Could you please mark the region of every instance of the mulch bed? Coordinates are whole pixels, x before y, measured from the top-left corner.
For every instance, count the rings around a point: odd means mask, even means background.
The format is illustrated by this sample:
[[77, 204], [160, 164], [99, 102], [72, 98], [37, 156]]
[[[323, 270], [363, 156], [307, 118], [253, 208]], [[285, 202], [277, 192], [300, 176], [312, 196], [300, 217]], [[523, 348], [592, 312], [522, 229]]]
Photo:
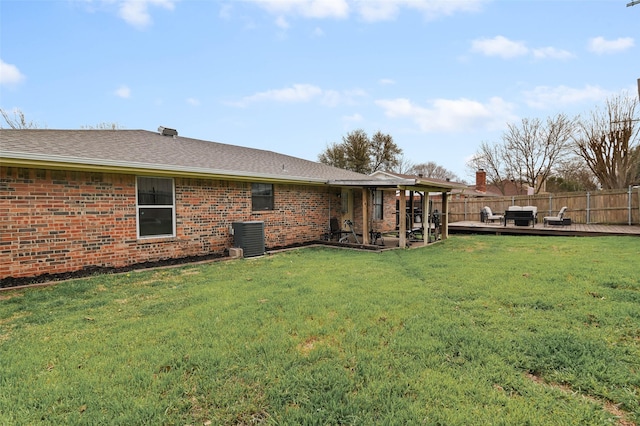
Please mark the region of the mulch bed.
[[120, 273], [167, 266], [180, 265], [222, 258], [226, 256], [222, 254], [207, 254], [209, 255], [191, 256], [173, 259], [167, 259], [150, 262], [145, 262], [134, 264], [119, 268], [111, 267], [89, 267], [79, 270], [65, 273], [45, 274], [33, 277], [11, 277], [0, 279], [0, 289], [14, 287], [53, 282], [86, 277], [97, 275]]

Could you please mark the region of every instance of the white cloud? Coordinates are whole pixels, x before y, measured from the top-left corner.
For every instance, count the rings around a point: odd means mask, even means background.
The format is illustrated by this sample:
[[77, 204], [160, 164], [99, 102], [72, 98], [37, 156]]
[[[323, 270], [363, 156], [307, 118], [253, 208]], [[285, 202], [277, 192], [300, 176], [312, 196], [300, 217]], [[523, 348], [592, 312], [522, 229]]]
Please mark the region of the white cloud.
[[131, 92], [130, 88], [125, 85], [121, 85], [118, 89], [115, 90], [114, 94], [119, 97], [125, 99], [127, 99], [131, 97]]
[[289, 103], [307, 102], [314, 98], [319, 97], [322, 93], [322, 91], [319, 87], [307, 84], [295, 84], [291, 87], [282, 89], [274, 89], [262, 92], [259, 92], [253, 95], [245, 97], [239, 102], [233, 103], [237, 106], [246, 106], [253, 103], [260, 102], [269, 101]]
[[388, 21], [396, 18], [402, 9], [416, 10], [422, 13], [428, 20], [441, 16], [451, 15], [457, 12], [467, 12], [480, 10], [481, 5], [490, 0], [248, 0], [270, 12], [277, 15], [285, 15], [319, 19], [326, 18], [343, 19], [348, 17], [351, 13], [355, 13], [363, 20], [369, 22]]
[[356, 99], [366, 96], [366, 92], [359, 89], [342, 91], [331, 90], [327, 90], [323, 91], [323, 95], [320, 103], [326, 106], [333, 107], [343, 104], [352, 105], [357, 103]]
[[344, 116], [342, 117], [343, 121], [348, 122], [359, 122], [363, 121], [363, 117], [362, 115], [358, 113], [355, 113], [349, 116]]
[[220, 8], [218, 16], [222, 19], [226, 20], [230, 20], [232, 15], [232, 6], [229, 4], [223, 4]]
[[312, 33], [313, 36], [316, 37], [324, 37], [325, 35], [324, 31], [319, 27], [315, 27]]
[[555, 59], [564, 60], [573, 58], [575, 55], [568, 51], [556, 48], [551, 46], [539, 48], [529, 48], [523, 41], [514, 41], [502, 36], [497, 36], [492, 38], [485, 38], [473, 40], [471, 44], [471, 51], [479, 53], [488, 56], [496, 56], [505, 59], [531, 55], [536, 59]]
[[493, 130], [503, 128], [506, 122], [512, 121], [516, 118], [513, 112], [514, 106], [498, 97], [494, 97], [485, 103], [463, 98], [454, 100], [446, 99], [435, 99], [429, 107], [419, 106], [404, 98], [376, 101], [377, 105], [384, 109], [385, 115], [391, 118], [409, 118], [416, 124], [422, 132], [455, 132], [482, 129]]
[[307, 84], [295, 84], [290, 87], [281, 89], [274, 89], [261, 92], [242, 98], [240, 101], [231, 103], [231, 105], [243, 107], [253, 103], [270, 101], [281, 103], [298, 103], [309, 102], [317, 99], [323, 105], [332, 107], [341, 104], [353, 103], [356, 98], [366, 95], [364, 91], [358, 90], [345, 91], [325, 90], [313, 85]]
[[14, 86], [19, 84], [23, 82], [26, 78], [20, 71], [17, 66], [5, 62], [0, 59], [0, 85], [9, 86]]
[[515, 41], [510, 40], [503, 36], [498, 36], [488, 39], [477, 39], [472, 41], [472, 51], [481, 53], [487, 56], [498, 56], [504, 58], [511, 58], [528, 54], [529, 50], [523, 42]]
[[282, 16], [279, 16], [276, 20], [276, 26], [282, 29], [287, 29], [289, 28], [289, 24], [286, 19]]
[[249, 0], [272, 13], [279, 15], [296, 15], [309, 18], [344, 18], [348, 16], [349, 6], [346, 0]]
[[620, 38], [613, 40], [607, 40], [602, 37], [596, 37], [589, 40], [588, 49], [593, 52], [599, 54], [607, 54], [620, 52], [630, 48], [634, 46], [634, 39], [630, 37]]
[[152, 22], [148, 7], [152, 6], [161, 7], [167, 10], [173, 10], [176, 0], [120, 0], [118, 3], [119, 10], [117, 14], [129, 24], [139, 29], [143, 29], [149, 26]]
[[394, 85], [397, 83], [392, 79], [387, 78], [383, 78], [378, 81], [378, 83], [381, 85]]
[[426, 19], [433, 19], [443, 16], [449, 16], [459, 12], [473, 12], [478, 11], [487, 0], [467, 0], [463, 1], [447, 0], [353, 0], [357, 12], [364, 21], [371, 22], [386, 21], [395, 19], [399, 14], [403, 8], [414, 10], [422, 13]]
[[544, 109], [580, 103], [587, 101], [597, 101], [605, 100], [611, 93], [597, 86], [590, 86], [588, 85], [583, 88], [578, 89], [565, 86], [550, 87], [546, 86], [540, 86], [530, 91], [526, 91], [523, 93], [525, 97], [525, 101], [527, 105], [533, 108]]
[[198, 106], [200, 105], [200, 101], [198, 99], [194, 98], [190, 97], [192, 98], [187, 98], [186, 101], [189, 105], [194, 106]]
[[559, 49], [552, 47], [545, 47], [543, 48], [537, 48], [532, 50], [533, 56], [537, 59], [561, 59], [559, 60], [570, 59], [576, 56], [568, 51]]
[[390, 1], [379, 1], [368, 0], [357, 2], [357, 9], [360, 16], [364, 21], [371, 22], [386, 21], [395, 19], [399, 13], [400, 6], [398, 2]]

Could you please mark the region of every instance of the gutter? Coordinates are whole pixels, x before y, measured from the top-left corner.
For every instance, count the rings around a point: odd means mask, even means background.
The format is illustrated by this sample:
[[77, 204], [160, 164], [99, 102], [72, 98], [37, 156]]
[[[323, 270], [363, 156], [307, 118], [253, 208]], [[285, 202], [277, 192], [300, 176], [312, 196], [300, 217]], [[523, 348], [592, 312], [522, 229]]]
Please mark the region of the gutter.
[[58, 169], [69, 169], [87, 171], [100, 171], [136, 174], [149, 174], [168, 173], [175, 176], [192, 177], [200, 177], [242, 180], [265, 180], [275, 182], [306, 183], [311, 184], [328, 184], [326, 179], [295, 176], [287, 177], [279, 175], [234, 171], [196, 167], [186, 167], [174, 165], [155, 164], [110, 160], [102, 160], [46, 154], [20, 153], [0, 151], [0, 164], [6, 166], [25, 166], [42, 167]]

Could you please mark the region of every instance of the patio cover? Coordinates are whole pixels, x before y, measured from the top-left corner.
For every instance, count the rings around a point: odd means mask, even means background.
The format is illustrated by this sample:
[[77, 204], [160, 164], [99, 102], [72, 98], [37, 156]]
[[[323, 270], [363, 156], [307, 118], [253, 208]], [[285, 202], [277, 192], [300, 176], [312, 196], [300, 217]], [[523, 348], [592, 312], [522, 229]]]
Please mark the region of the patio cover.
[[[371, 203], [370, 189], [390, 189], [394, 188], [400, 191], [400, 205], [406, 205], [406, 191], [414, 191], [427, 193], [432, 192], [442, 193], [442, 239], [448, 238], [448, 194], [454, 189], [458, 189], [465, 186], [458, 183], [419, 177], [413, 178], [395, 177], [385, 173], [384, 177], [372, 178], [369, 180], [331, 180], [326, 183], [332, 186], [358, 188], [362, 188], [363, 236], [363, 244], [369, 244], [369, 206]], [[406, 224], [404, 220], [399, 220], [399, 247], [407, 247], [406, 230]], [[426, 206], [423, 206], [423, 211], [427, 210]], [[425, 204], [428, 197], [424, 197]]]

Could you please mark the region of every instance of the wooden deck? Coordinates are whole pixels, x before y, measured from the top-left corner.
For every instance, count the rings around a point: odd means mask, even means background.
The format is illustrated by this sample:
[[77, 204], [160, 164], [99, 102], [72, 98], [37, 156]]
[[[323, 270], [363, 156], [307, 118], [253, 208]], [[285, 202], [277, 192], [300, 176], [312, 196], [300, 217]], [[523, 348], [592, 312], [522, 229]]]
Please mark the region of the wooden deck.
[[620, 236], [625, 235], [636, 236], [640, 236], [640, 226], [636, 225], [610, 225], [588, 224], [572, 224], [567, 226], [551, 225], [544, 226], [541, 222], [537, 224], [533, 227], [529, 226], [516, 226], [510, 223], [506, 227], [498, 223], [486, 223], [470, 221], [449, 223], [449, 234], [463, 233], [507, 235], [526, 235], [569, 236]]

